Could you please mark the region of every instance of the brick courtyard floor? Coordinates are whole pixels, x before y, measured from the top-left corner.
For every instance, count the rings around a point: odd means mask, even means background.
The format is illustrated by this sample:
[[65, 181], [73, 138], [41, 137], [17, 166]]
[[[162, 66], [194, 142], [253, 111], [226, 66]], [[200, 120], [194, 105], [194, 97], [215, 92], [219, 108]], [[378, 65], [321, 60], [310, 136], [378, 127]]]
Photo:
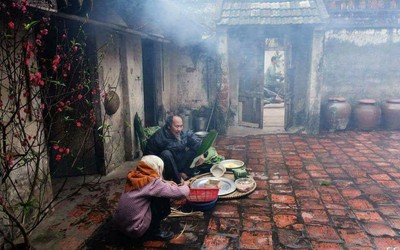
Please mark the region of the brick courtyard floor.
[[230, 159], [239, 159], [245, 162], [249, 171], [257, 183], [257, 189], [247, 197], [233, 200], [219, 200], [214, 210], [206, 214], [204, 219], [186, 218], [170, 218], [164, 225], [176, 233], [175, 238], [169, 242], [150, 241], [142, 243], [134, 242], [121, 236], [106, 219], [98, 223], [99, 227], [81, 247], [88, 249], [227, 249], [383, 249], [400, 249], [400, 132], [350, 132], [324, 134], [319, 136], [282, 134], [227, 138], [219, 137], [216, 147], [219, 153]]

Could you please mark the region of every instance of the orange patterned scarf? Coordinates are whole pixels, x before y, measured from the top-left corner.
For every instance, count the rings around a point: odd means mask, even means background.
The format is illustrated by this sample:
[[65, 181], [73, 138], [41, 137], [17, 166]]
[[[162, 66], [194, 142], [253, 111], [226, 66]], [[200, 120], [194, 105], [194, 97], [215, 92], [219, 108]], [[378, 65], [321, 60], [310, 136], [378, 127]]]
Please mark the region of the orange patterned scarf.
[[149, 184], [153, 178], [158, 178], [160, 177], [156, 170], [154, 169], [144, 161], [139, 161], [135, 170], [132, 170], [128, 173], [127, 180], [125, 187], [125, 192], [130, 192], [130, 191], [139, 189]]

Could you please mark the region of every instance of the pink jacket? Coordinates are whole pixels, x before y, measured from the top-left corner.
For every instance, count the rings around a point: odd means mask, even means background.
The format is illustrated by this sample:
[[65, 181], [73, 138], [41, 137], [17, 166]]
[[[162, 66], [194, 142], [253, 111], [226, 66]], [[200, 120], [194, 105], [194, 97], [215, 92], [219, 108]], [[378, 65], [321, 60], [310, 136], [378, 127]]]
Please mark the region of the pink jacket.
[[143, 235], [149, 227], [152, 218], [150, 206], [150, 198], [153, 197], [178, 198], [183, 198], [188, 196], [190, 191], [188, 186], [184, 185], [182, 186], [177, 186], [159, 179], [155, 179], [143, 188], [122, 194], [114, 218], [116, 224], [122, 232], [131, 237], [137, 238]]

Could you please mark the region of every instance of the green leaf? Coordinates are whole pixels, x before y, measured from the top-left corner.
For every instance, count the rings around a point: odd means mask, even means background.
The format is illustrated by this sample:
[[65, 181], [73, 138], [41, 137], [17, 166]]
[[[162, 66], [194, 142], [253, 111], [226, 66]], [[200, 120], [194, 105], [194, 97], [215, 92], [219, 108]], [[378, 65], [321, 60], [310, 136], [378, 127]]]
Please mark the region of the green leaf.
[[198, 149], [196, 153], [197, 153], [196, 156], [202, 155], [203, 154], [208, 151], [208, 150], [213, 144], [218, 134], [214, 129], [212, 132], [211, 130], [203, 140], [202, 143]]
[[65, 116], [64, 119], [66, 121], [72, 121], [75, 120], [69, 117], [69, 116]]
[[39, 23], [39, 21], [35, 20], [37, 21], [33, 21], [27, 24], [24, 24], [24, 26], [25, 30], [29, 30], [35, 25]]

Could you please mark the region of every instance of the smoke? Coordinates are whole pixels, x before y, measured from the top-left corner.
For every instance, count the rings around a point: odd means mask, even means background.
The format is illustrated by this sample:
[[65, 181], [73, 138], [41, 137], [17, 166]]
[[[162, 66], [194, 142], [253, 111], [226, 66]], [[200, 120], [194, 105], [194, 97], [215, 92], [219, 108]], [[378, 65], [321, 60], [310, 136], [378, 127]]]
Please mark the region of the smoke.
[[117, 4], [117, 11], [131, 28], [140, 31], [151, 34], [163, 36], [180, 46], [184, 46], [196, 44], [207, 38], [211, 37], [215, 32], [215, 10], [216, 4], [211, 1], [204, 1], [207, 3], [202, 3], [202, 1], [185, 1], [163, 0], [116, 0], [113, 4]]

